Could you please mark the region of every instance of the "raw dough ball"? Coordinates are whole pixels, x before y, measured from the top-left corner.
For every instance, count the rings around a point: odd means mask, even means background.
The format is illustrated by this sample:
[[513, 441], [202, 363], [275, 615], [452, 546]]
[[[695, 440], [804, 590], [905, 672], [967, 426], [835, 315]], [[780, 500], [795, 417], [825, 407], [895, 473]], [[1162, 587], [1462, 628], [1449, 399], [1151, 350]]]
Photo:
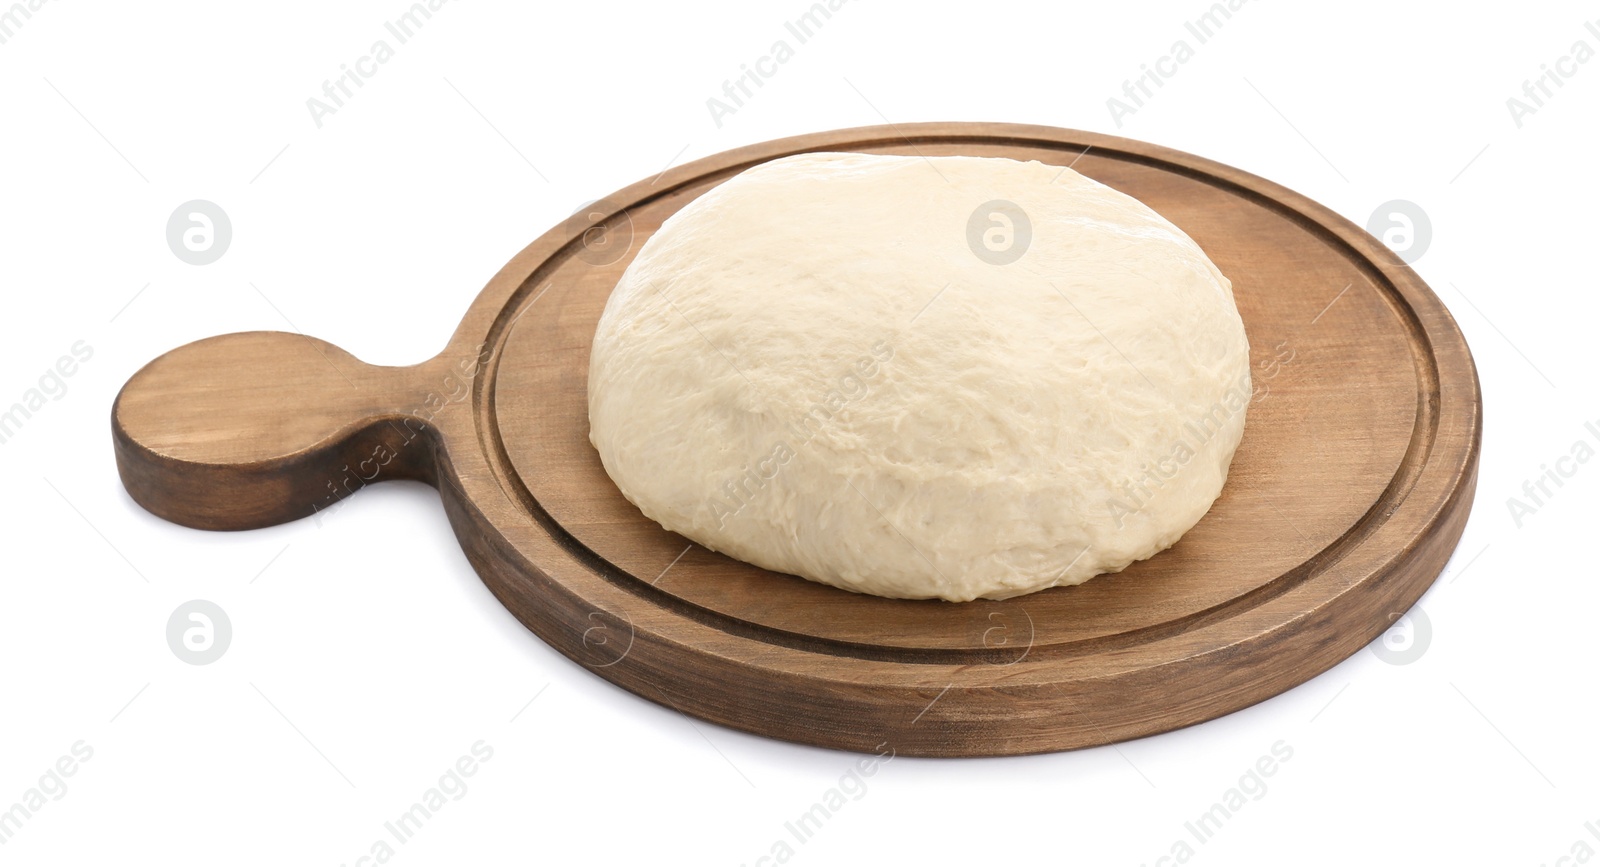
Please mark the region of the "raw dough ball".
[[638, 253], [611, 295], [593, 342], [589, 384], [590, 437], [613, 481], [646, 516], [702, 545], [760, 566], [859, 592], [902, 598], [1005, 598], [1116, 571], [1169, 547], [1203, 516], [1222, 489], [1251, 397], [1248, 346], [1228, 281], [1187, 235], [1137, 200], [1061, 167], [1006, 159], [812, 153], [759, 164], [701, 196], [669, 219]]

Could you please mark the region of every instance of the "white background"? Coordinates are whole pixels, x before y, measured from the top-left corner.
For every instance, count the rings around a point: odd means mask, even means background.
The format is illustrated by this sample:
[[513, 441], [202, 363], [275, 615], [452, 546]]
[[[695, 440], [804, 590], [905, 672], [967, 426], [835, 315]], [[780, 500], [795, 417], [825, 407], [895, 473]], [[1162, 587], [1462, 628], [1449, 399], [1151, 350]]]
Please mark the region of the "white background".
[[[773, 137], [888, 121], [997, 120], [1082, 128], [1144, 139], [1236, 165], [1306, 194], [1363, 225], [1382, 201], [1410, 199], [1432, 216], [1433, 243], [1416, 265], [1466, 331], [1483, 380], [1486, 425], [1476, 510], [1454, 560], [1422, 602], [1432, 636], [1414, 664], [1392, 666], [1365, 649], [1321, 677], [1227, 719], [1115, 747], [1007, 760], [892, 760], [790, 862], [1151, 864], [1188, 838], [1197, 864], [1345, 863], [1357, 857], [1444, 863], [1555, 864], [1583, 841], [1600, 850], [1600, 762], [1594, 746], [1597, 460], [1517, 527], [1506, 502], [1600, 423], [1595, 383], [1596, 115], [1600, 62], [1590, 61], [1518, 128], [1505, 102], [1582, 39], [1597, 50], [1594, 4], [1515, 4], [1491, 10], [1390, 3], [1248, 3], [1204, 46], [1182, 28], [1206, 3], [944, 5], [851, 0], [719, 129], [705, 102], [780, 39], [806, 3], [448, 3], [319, 130], [305, 102], [382, 37], [405, 3], [45, 2], [0, 48], [0, 276], [5, 288], [0, 409], [21, 398], [77, 340], [95, 351], [68, 386], [0, 448], [4, 519], [0, 644], [0, 809], [19, 798], [80, 739], [94, 755], [0, 850], [4, 863], [355, 863], [393, 820], [479, 739], [494, 755], [396, 857], [402, 863], [755, 863], [857, 758], [723, 730], [626, 694], [551, 651], [494, 602], [458, 549], [432, 489], [404, 482], [366, 491], [329, 519], [231, 535], [186, 530], [147, 515], [124, 494], [114, 470], [107, 415], [119, 386], [151, 357], [191, 340], [235, 330], [299, 328], [379, 364], [418, 362], [441, 347], [483, 282], [520, 248], [585, 202], [681, 162]], [[233, 219], [233, 246], [209, 267], [180, 263], [163, 238], [168, 214], [191, 198], [216, 201]], [[189, 666], [166, 647], [165, 621], [180, 602], [213, 599], [232, 617], [233, 645], [214, 665]], [[1294, 751], [1267, 787], [1202, 845], [1184, 829], [1279, 740]], [[1105, 102], [1184, 37], [1196, 56], [1119, 128]]]

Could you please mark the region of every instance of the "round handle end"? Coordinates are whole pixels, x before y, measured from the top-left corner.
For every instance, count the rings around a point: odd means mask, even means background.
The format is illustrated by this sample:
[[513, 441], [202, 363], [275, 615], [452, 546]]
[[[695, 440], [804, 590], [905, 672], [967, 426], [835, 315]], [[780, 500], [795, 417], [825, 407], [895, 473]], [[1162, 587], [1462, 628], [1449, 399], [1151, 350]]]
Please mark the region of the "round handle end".
[[129, 379], [112, 408], [112, 428], [119, 473], [132, 498], [153, 513], [184, 526], [220, 530], [254, 529], [309, 516], [376, 479], [432, 479], [432, 450], [417, 441], [428, 429], [403, 409], [407, 368], [371, 367], [323, 340], [281, 332], [250, 332], [215, 337], [187, 345], [159, 357]]

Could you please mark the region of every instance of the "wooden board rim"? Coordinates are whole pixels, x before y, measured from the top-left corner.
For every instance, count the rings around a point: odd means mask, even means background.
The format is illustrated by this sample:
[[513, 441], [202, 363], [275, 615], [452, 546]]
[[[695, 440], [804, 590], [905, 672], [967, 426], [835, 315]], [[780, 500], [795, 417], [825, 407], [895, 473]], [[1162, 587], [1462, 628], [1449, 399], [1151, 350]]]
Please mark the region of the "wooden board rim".
[[[1448, 311], [1414, 271], [1364, 230], [1311, 200], [1248, 173], [1179, 151], [1105, 135], [1024, 124], [928, 123], [818, 133], [743, 147], [677, 167], [603, 199], [615, 210], [634, 212], [767, 159], [814, 150], [955, 148], [1096, 155], [1086, 160], [1173, 176], [1166, 202], [1201, 223], [1225, 212], [1272, 215], [1268, 218], [1232, 217], [1222, 243], [1253, 226], [1287, 252], [1315, 246], [1376, 293], [1362, 303], [1366, 323], [1395, 320], [1359, 343], [1391, 402], [1382, 421], [1364, 429], [1388, 448], [1379, 460], [1344, 461], [1363, 475], [1320, 538], [1338, 537], [1290, 568], [1310, 547], [1262, 548], [1275, 575], [1263, 585], [1224, 581], [1237, 596], [1166, 622], [1102, 636], [1038, 644], [1031, 630], [1025, 648], [960, 645], [907, 648], [833, 639], [753, 623], [650, 586], [583, 542], [540, 504], [507, 452], [506, 427], [496, 416], [496, 392], [508, 346], [521, 354], [511, 373], [529, 370], [515, 324], [572, 255], [587, 224], [571, 220], [536, 239], [489, 280], [439, 357], [405, 369], [368, 366], [329, 344], [299, 335], [258, 332], [203, 340], [158, 358], [131, 378], [113, 407], [112, 427], [119, 472], [133, 499], [173, 521], [214, 530], [258, 527], [306, 516], [344, 496], [327, 474], [383, 458], [384, 478], [416, 478], [436, 485], [462, 548], [493, 594], [526, 626], [567, 657], [635, 694], [693, 716], [776, 738], [840, 749], [931, 756], [1011, 755], [1084, 747], [1162, 732], [1221, 716], [1291, 688], [1343, 660], [1389, 628], [1438, 576], [1462, 533], [1471, 505], [1481, 441], [1481, 394], [1470, 351]], [[571, 438], [565, 472], [592, 479], [595, 466]], [[1343, 391], [1320, 392], [1339, 400], [1369, 389], [1345, 370], [1329, 368]], [[1296, 281], [1312, 260], [1291, 252], [1270, 273]], [[612, 526], [633, 526], [612, 490], [609, 496]], [[596, 270], [579, 282], [590, 293], [610, 290]], [[1251, 257], [1278, 255], [1267, 248], [1226, 243]], [[281, 382], [257, 382], [262, 366], [273, 366]], [[1182, 571], [1196, 582], [1213, 571]]]
[[[1413, 537], [1453, 523], [1457, 535], [1470, 502], [1480, 431], [1478, 384], [1467, 347], [1449, 314], [1408, 266], [1354, 224], [1298, 194], [1239, 170], [1173, 150], [1108, 136], [1040, 127], [1005, 125], [920, 124], [893, 128], [875, 127], [802, 136], [734, 150], [672, 169], [656, 183], [641, 181], [607, 199], [632, 208], [710, 173], [731, 174], [756, 163], [789, 154], [825, 148], [847, 149], [875, 142], [922, 143], [966, 138], [988, 142], [998, 136], [1045, 146], [1085, 146], [1230, 185], [1259, 202], [1288, 213], [1349, 250], [1353, 258], [1370, 263], [1375, 275], [1391, 290], [1430, 352], [1417, 360], [1435, 384], [1441, 354], [1465, 362], [1466, 389], [1439, 389], [1439, 404], [1433, 406], [1429, 454], [1409, 480], [1396, 479], [1378, 508], [1394, 507], [1385, 523], [1332, 558], [1341, 562], [1380, 528], [1392, 532], [1414, 512]], [[504, 329], [519, 308], [517, 295], [528, 296], [539, 287], [540, 265], [559, 256], [577, 240], [558, 228], [529, 246], [488, 287], [476, 307], [497, 307], [501, 313], [488, 333], [491, 345], [504, 337]], [[795, 635], [791, 652], [803, 654], [830, 651], [831, 662], [845, 656], [862, 663], [910, 662], [917, 665], [971, 665], [975, 659], [910, 659], [904, 651], [876, 652], [870, 649], [820, 648], [808, 637]], [[704, 612], [674, 611], [684, 646], [692, 646], [701, 630], [714, 629], [737, 640], [756, 641], [755, 656], [769, 660], [774, 643], [736, 634], [740, 629]], [[651, 595], [630, 576], [618, 574], [602, 562], [585, 564], [605, 580], [611, 591], [598, 593], [597, 605], [627, 611], [630, 600]], [[1007, 667], [1006, 684], [1049, 683], [1057, 655], [1042, 650], [1037, 657]], [[783, 733], [732, 716], [674, 702], [634, 684], [623, 684], [645, 696], [723, 723], [784, 737]], [[1431, 454], [1441, 425], [1458, 426], [1469, 432], [1470, 447], [1449, 456]], [[479, 382], [479, 434], [486, 446], [494, 440], [492, 403], [487, 392], [495, 380], [493, 371]], [[1067, 661], [1093, 653], [1128, 650], [1130, 645], [1158, 647], [1167, 634], [1113, 641], [1060, 656]], [[1403, 611], [1421, 594], [1427, 583], [1413, 582], [1386, 606]], [[864, 741], [834, 742], [801, 732], [790, 736], [794, 739], [864, 750]], [[1367, 633], [1353, 647], [1362, 646], [1387, 628], [1388, 616], [1372, 619]], [[1285, 604], [1306, 589], [1301, 582], [1271, 594]], [[1386, 562], [1365, 565], [1376, 573], [1398, 569], [1400, 554]], [[1163, 629], [1192, 637], [1207, 627], [1192, 622], [1179, 629]], [[503, 482], [515, 478], [501, 455], [495, 461]], [[1228, 634], [1219, 646], [1233, 646], [1249, 637]], [[881, 673], [869, 669], [860, 672], [868, 683]], [[645, 628], [632, 613], [627, 615], [635, 630]], [[1069, 745], [1082, 747], [1098, 740], [1090, 737]], [[1318, 564], [1326, 577], [1332, 564], [1324, 562]], [[932, 748], [929, 754], [953, 754], [946, 749]], [[571, 655], [578, 661], [590, 664], [581, 652]], [[1428, 322], [1418, 311], [1418, 305], [1428, 309]], [[1279, 630], [1293, 624], [1292, 620], [1275, 624]], [[967, 755], [971, 745], [952, 751]], [[669, 629], [661, 637], [666, 641], [675, 636]], [[993, 752], [1017, 751], [1003, 745]], [[919, 679], [930, 686], [938, 677]], [[1317, 672], [1300, 672], [1300, 681]], [[741, 664], [755, 665], [754, 657]]]

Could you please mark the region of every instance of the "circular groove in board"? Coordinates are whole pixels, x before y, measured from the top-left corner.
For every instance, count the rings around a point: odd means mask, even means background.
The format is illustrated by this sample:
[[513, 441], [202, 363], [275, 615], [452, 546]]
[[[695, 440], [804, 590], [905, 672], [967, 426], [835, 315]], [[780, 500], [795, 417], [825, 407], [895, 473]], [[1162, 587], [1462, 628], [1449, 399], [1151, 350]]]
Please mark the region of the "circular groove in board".
[[[1034, 655], [1079, 655], [1145, 641], [1258, 602], [1310, 574], [1309, 563], [1328, 564], [1373, 528], [1371, 517], [1402, 496], [1420, 462], [1405, 460], [1406, 451], [1429, 448], [1433, 433], [1424, 395], [1437, 389], [1437, 373], [1428, 354], [1413, 354], [1411, 372], [1404, 369], [1413, 324], [1394, 305], [1388, 281], [1351, 269], [1350, 279], [1290, 310], [1307, 322], [1325, 318], [1316, 305], [1333, 298], [1373, 315], [1360, 328], [1377, 350], [1364, 355], [1365, 366], [1328, 372], [1342, 361], [1326, 347], [1346, 333], [1331, 316], [1321, 334], [1271, 341], [1270, 336], [1295, 332], [1251, 303], [1263, 288], [1248, 279], [1266, 268], [1257, 255], [1254, 272], [1243, 265], [1235, 245], [1190, 229], [1234, 282], [1252, 339], [1258, 389], [1249, 424], [1302, 436], [1277, 451], [1310, 458], [1314, 440], [1375, 428], [1371, 419], [1351, 412], [1314, 429], [1290, 424], [1278, 410], [1317, 402], [1314, 386], [1343, 385], [1374, 370], [1392, 370], [1383, 404], [1370, 409], [1403, 420], [1408, 402], [1419, 408], [1413, 426], [1391, 425], [1363, 451], [1337, 455], [1324, 472], [1347, 479], [1346, 496], [1328, 515], [1314, 514], [1316, 551], [1282, 571], [1270, 561], [1208, 569], [1194, 568], [1214, 537], [1244, 534], [1268, 516], [1289, 522], [1277, 532], [1306, 534], [1301, 521], [1271, 502], [1278, 489], [1256, 484], [1257, 503], [1240, 503], [1240, 479], [1262, 475], [1265, 449], [1241, 447], [1227, 492], [1177, 549], [1088, 584], [999, 602], [979, 601], [964, 606], [860, 596], [760, 570], [702, 549], [638, 516], [606, 477], [587, 438], [586, 370], [589, 341], [610, 289], [632, 256], [601, 269], [569, 256], [539, 277], [535, 304], [507, 309], [516, 322], [493, 378], [497, 392], [512, 395], [509, 413], [493, 414], [485, 430], [512, 467], [510, 489], [591, 568], [656, 604], [678, 604], [680, 612], [725, 629], [819, 652], [912, 662], [979, 662], [1008, 656], [1008, 649], [989, 647], [996, 619], [1031, 622]], [[1120, 187], [1162, 209], [1172, 194], [1133, 182]], [[1134, 581], [1161, 584], [1162, 606], [1149, 606], [1126, 585]], [[1076, 168], [1100, 180], [1115, 173], [1080, 158]], [[653, 230], [660, 220], [635, 217], [633, 251], [642, 243], [641, 222]], [[1079, 151], [1066, 147], [1037, 157], [1071, 162]], [[526, 413], [520, 406], [527, 395], [538, 395], [539, 413]], [[1015, 149], [990, 146], [971, 155], [1015, 155]], [[1307, 237], [1302, 247], [1316, 242], [1313, 231], [1293, 226]], [[911, 151], [902, 142], [876, 152]], [[1293, 468], [1278, 481], [1292, 489]], [[696, 195], [713, 185], [702, 181], [692, 187]], [[1108, 150], [1099, 161], [1124, 159]], [[1182, 191], [1191, 204], [1202, 197]]]

